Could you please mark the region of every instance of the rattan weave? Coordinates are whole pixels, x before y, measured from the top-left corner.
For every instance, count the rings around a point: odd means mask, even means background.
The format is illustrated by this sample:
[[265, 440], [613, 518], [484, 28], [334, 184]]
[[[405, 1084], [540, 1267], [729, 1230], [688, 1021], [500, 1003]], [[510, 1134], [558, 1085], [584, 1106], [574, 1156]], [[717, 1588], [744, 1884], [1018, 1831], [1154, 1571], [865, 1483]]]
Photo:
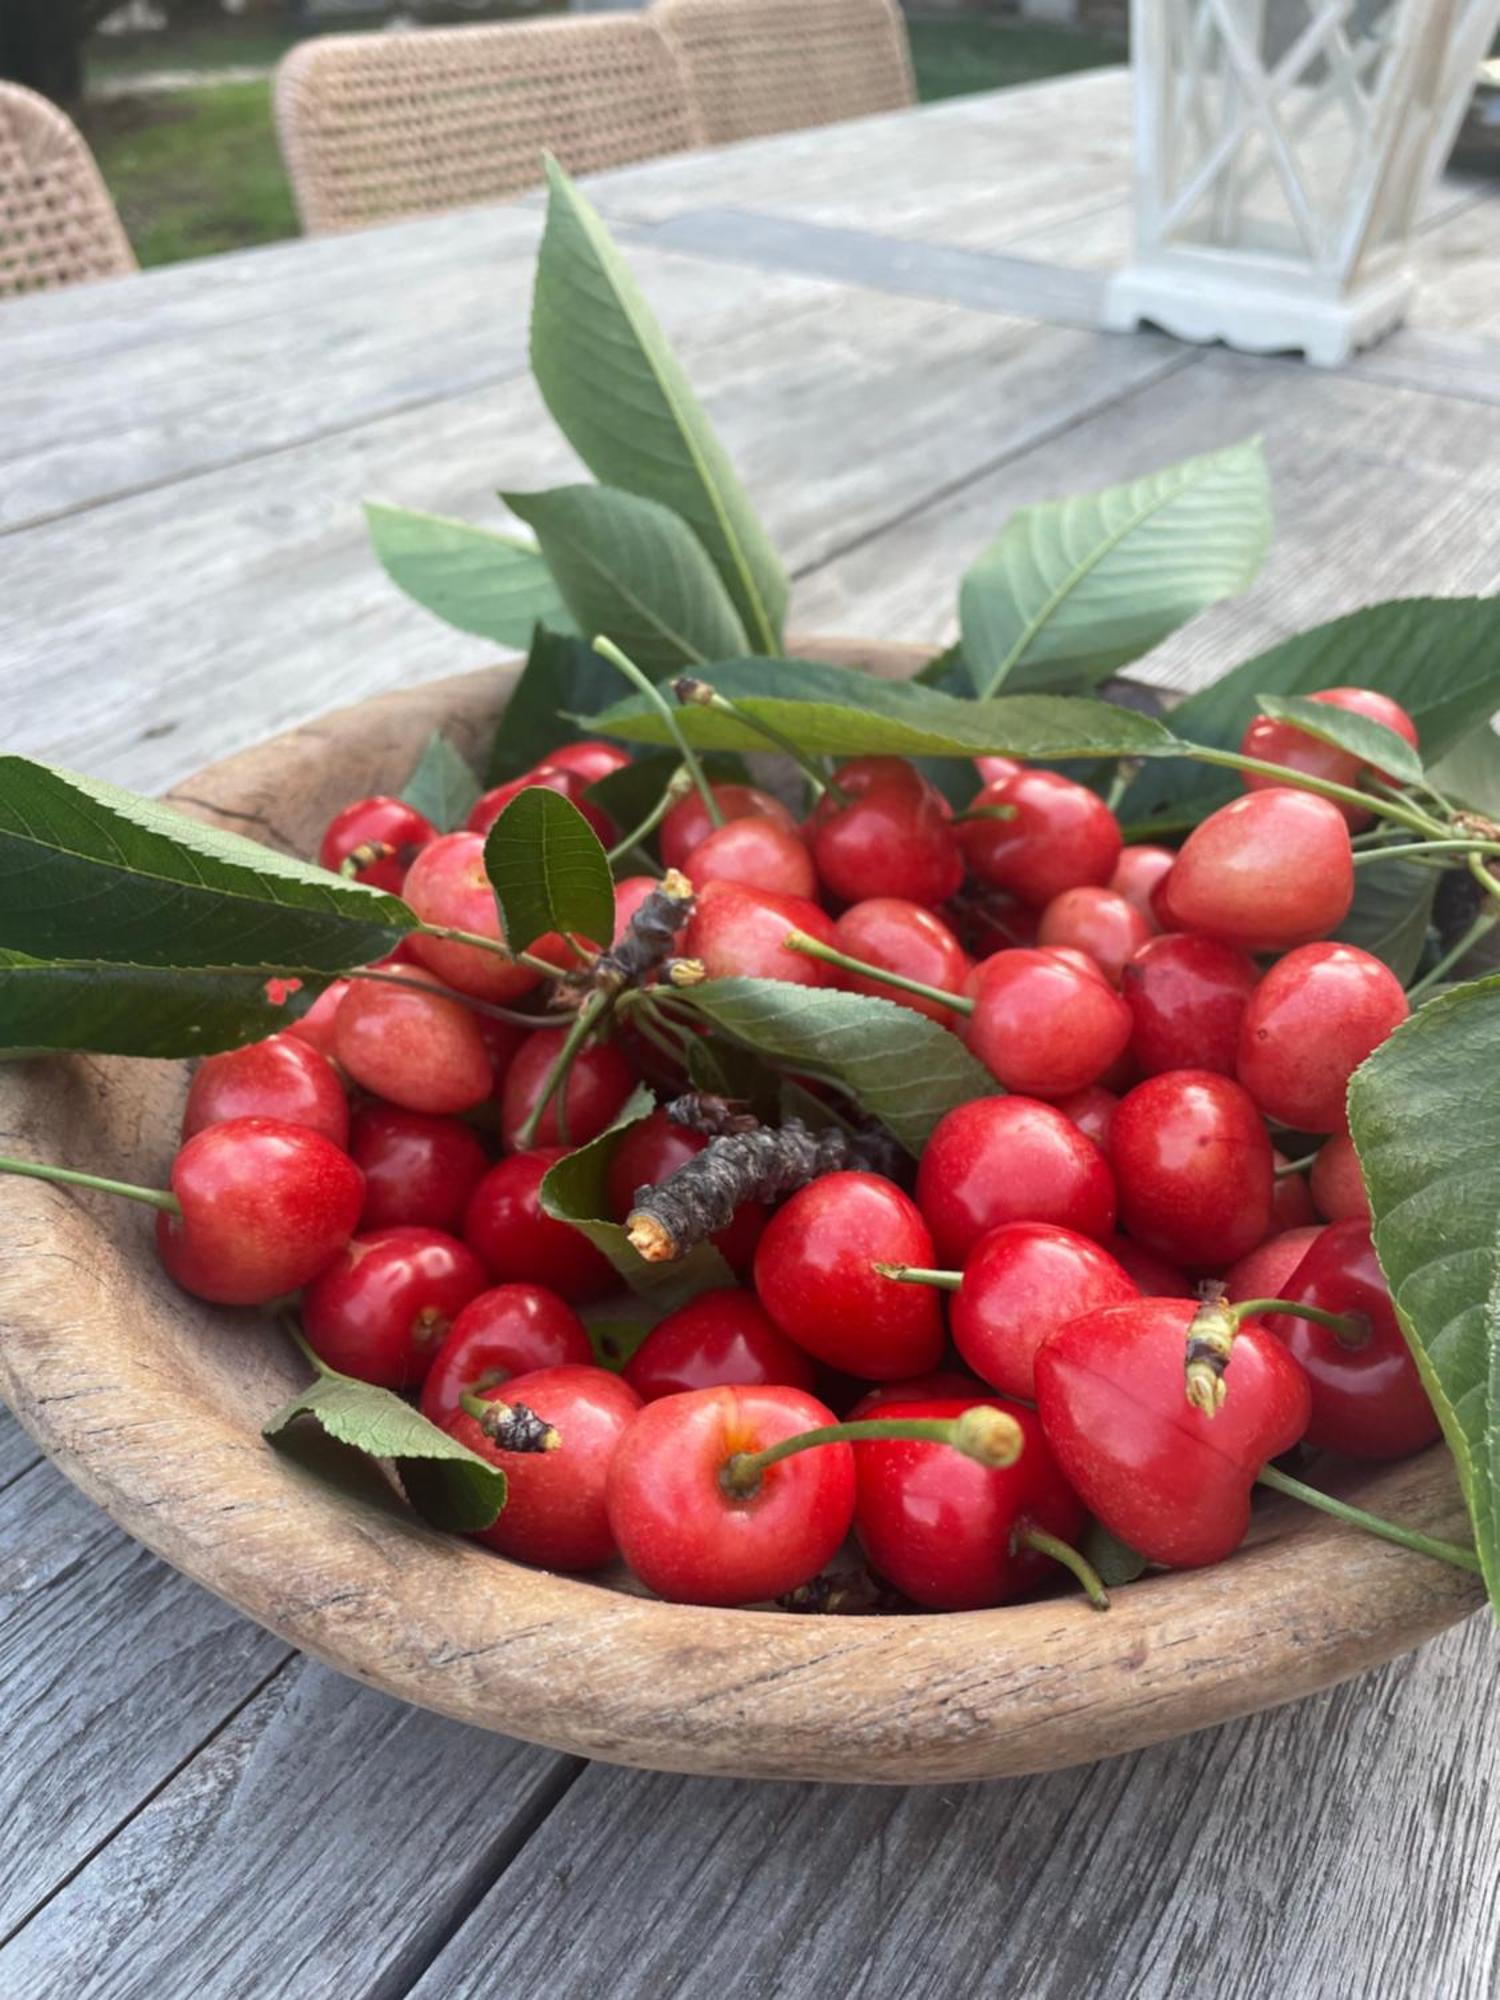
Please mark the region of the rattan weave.
[[906, 29], [895, 0], [658, 0], [651, 10], [682, 58], [707, 143], [714, 145], [902, 108], [913, 103], [914, 91]]
[[689, 149], [699, 138], [681, 69], [657, 26], [641, 16], [604, 15], [516, 24], [320, 37], [298, 44], [279, 65], [275, 103], [279, 135], [303, 226], [310, 234], [346, 230], [409, 214], [435, 212], [512, 196], [542, 181], [542, 151], [551, 150], [571, 173], [585, 173]]
[[126, 273], [138, 268], [128, 240], [89, 148], [72, 122], [45, 98], [21, 86], [0, 82], [0, 297]]

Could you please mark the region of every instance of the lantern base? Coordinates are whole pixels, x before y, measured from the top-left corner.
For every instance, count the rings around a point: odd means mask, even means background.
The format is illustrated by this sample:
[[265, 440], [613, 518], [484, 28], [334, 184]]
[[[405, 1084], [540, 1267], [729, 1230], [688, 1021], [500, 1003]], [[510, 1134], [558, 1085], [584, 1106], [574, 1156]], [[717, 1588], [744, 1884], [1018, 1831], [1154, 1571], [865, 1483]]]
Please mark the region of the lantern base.
[[1128, 331], [1146, 322], [1195, 344], [1218, 342], [1249, 353], [1301, 352], [1315, 365], [1336, 367], [1389, 333], [1404, 320], [1415, 288], [1410, 271], [1398, 266], [1346, 295], [1325, 296], [1244, 271], [1229, 276], [1220, 265], [1211, 274], [1174, 263], [1139, 263], [1117, 273], [1106, 288], [1103, 321], [1108, 330]]

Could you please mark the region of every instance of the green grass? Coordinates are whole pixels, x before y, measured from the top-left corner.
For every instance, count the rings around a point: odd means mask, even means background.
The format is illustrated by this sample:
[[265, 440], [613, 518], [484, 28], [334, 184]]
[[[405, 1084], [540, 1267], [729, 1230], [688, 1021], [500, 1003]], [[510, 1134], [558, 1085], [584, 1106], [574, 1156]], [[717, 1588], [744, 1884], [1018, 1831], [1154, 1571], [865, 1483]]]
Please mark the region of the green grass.
[[926, 102], [1035, 81], [1051, 76], [1125, 61], [1126, 50], [1122, 40], [1099, 33], [975, 17], [935, 17], [909, 19], [908, 26], [919, 97]]

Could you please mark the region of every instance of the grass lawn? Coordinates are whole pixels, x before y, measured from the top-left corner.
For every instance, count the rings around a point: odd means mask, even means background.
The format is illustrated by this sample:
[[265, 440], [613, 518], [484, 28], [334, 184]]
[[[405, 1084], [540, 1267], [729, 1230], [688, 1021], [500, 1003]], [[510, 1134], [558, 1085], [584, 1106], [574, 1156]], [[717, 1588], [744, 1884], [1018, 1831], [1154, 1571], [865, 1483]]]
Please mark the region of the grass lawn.
[[[82, 123], [142, 265], [157, 265], [295, 236], [297, 224], [273, 129], [269, 80], [95, 99], [86, 108]], [[919, 95], [925, 101], [1015, 84], [1124, 59], [1122, 45], [1102, 35], [980, 18], [933, 17], [909, 22]], [[271, 64], [293, 37], [274, 28], [231, 32], [208, 28], [159, 36], [96, 40], [91, 51], [90, 79], [119, 83], [152, 70]]]

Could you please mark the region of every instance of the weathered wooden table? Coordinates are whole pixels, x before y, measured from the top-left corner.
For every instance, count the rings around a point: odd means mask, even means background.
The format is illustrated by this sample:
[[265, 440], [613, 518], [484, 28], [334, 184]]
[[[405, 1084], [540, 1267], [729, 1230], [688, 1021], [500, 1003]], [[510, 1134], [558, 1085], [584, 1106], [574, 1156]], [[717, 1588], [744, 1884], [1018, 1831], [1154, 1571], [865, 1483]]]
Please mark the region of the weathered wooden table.
[[[911, 1792], [685, 1781], [586, 1765], [406, 1709], [300, 1658], [128, 1541], [50, 1468], [8, 1418], [0, 1435], [0, 1992], [12, 2000], [505, 1995], [962, 1995], [1489, 1996], [1500, 1976], [1496, 1863], [1500, 1652], [1486, 1618], [1333, 1695], [1119, 1761], [1030, 1782]], [[1256, 430], [1268, 441], [1280, 529], [1261, 583], [1161, 651], [1149, 672], [1181, 685], [1296, 627], [1383, 595], [1500, 588], [1500, 198], [1480, 185], [1445, 184], [1423, 219], [1425, 291], [1412, 327], [1340, 375], [1093, 331], [1100, 279], [1126, 242], [1126, 89], [1114, 72], [621, 172], [596, 187], [792, 567], [802, 627], [931, 640], [950, 630], [957, 574], [1017, 503], [1117, 479]], [[525, 310], [540, 211], [530, 203], [311, 245], [293, 245], [0, 307], [0, 692], [5, 742], [146, 790], [326, 707], [486, 657], [398, 597], [365, 551], [358, 504], [367, 495], [497, 520], [496, 486], [553, 484], [570, 469], [525, 374]]]

